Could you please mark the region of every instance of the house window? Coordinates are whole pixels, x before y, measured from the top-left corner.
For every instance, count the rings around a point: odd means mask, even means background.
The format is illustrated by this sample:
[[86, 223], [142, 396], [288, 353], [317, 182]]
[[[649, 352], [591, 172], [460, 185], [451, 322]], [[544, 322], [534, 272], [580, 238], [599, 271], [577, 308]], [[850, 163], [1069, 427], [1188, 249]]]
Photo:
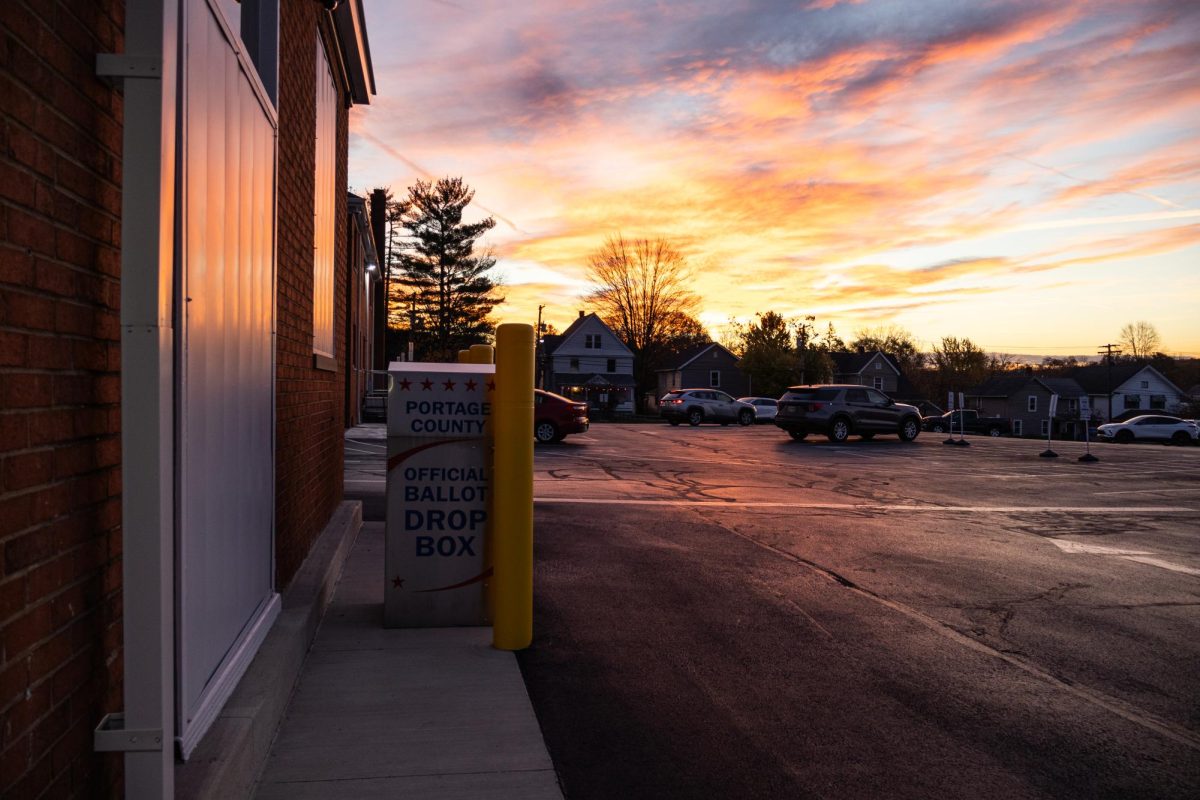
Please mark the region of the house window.
[[601, 349], [600, 336], [599, 334], [585, 334], [585, 349]]
[[1126, 395], [1124, 398], [1124, 407], [1127, 409], [1141, 409], [1141, 395]]
[[1069, 413], [1073, 413], [1078, 412], [1079, 408], [1079, 400], [1076, 398], [1066, 398], [1066, 408]]
[[878, 361], [876, 361], [874, 366], [877, 371], [882, 370], [882, 363]]
[[1044, 418], [1041, 422], [1041, 435], [1045, 436], [1049, 435], [1050, 429], [1050, 420]]
[[313, 353], [332, 360], [334, 352], [333, 316], [334, 312], [334, 271], [336, 139], [337, 107], [337, 93], [322, 41], [318, 38], [316, 45], [315, 149], [313, 273]]
[[1149, 388], [1149, 382], [1147, 381], [1140, 381], [1140, 388], [1147, 389]]
[[1019, 419], [1013, 419], [1012, 422], [1013, 436], [1023, 436], [1023, 420]]
[[569, 363], [572, 370], [579, 370], [580, 362], [579, 358], [571, 358]]
[[1150, 395], [1149, 408], [1156, 410], [1166, 410], [1166, 399], [1165, 395]]
[[1037, 397], [1036, 395], [1030, 395], [1027, 399], [1027, 411], [1031, 413], [1036, 413], [1038, 408]]
[[884, 382], [882, 376], [874, 376], [872, 384], [873, 388], [879, 390], [883, 390], [884, 386], [883, 387]]
[[710, 387], [717, 388], [721, 387], [720, 374], [720, 370], [710, 370]]
[[607, 359], [607, 364], [606, 371], [609, 373], [616, 373], [616, 359]]

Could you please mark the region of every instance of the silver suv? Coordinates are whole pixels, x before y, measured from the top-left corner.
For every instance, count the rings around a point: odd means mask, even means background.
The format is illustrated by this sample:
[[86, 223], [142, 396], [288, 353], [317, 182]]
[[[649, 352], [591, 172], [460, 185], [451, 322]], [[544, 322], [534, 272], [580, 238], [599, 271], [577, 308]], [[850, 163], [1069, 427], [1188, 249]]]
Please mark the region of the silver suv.
[[744, 426], [752, 424], [755, 420], [755, 409], [753, 405], [737, 400], [724, 392], [712, 389], [678, 389], [669, 392], [659, 400], [660, 415], [675, 427], [685, 420], [694, 427], [702, 422], [718, 422], [724, 425], [734, 422]]
[[876, 389], [855, 385], [810, 385], [790, 387], [780, 399], [775, 424], [790, 434], [793, 439], [802, 440], [810, 433], [824, 433], [832, 442], [843, 442], [854, 433], [866, 441], [878, 434], [896, 434], [904, 441], [911, 441], [917, 437], [921, 429], [921, 419], [917, 407], [897, 403]]

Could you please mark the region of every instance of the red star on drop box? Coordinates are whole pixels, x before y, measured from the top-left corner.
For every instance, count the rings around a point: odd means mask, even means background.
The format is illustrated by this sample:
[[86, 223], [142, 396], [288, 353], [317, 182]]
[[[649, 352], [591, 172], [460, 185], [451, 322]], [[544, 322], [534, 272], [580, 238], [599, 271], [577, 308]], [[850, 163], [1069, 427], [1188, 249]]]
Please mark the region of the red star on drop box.
[[488, 381], [487, 386], [488, 390], [490, 391], [494, 391], [495, 389], [495, 382], [493, 381]]
[[403, 588], [405, 579], [400, 578], [398, 575], [393, 577], [392, 582], [394, 588]]
[[411, 382], [406, 378], [401, 380], [398, 384], [401, 390], [408, 391], [411, 386]]
[[446, 391], [454, 390], [455, 384], [452, 380], [447, 380], [443, 382], [443, 386]]
[[433, 382], [428, 379], [424, 379], [421, 383], [423, 390], [432, 390], [433, 386]]
[[477, 387], [477, 383], [472, 380], [468, 380], [465, 384], [466, 390], [470, 391], [474, 391]]

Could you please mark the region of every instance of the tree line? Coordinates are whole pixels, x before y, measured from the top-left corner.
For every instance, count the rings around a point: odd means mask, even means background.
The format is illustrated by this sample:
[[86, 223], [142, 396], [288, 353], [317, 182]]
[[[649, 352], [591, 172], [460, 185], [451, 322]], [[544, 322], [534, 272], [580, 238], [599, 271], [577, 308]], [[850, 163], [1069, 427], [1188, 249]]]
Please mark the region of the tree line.
[[[491, 216], [469, 223], [465, 213], [475, 193], [460, 177], [417, 182], [399, 199], [386, 192], [388, 230], [383, 260], [388, 302], [389, 360], [411, 347], [415, 360], [447, 361], [474, 343], [490, 342], [494, 329], [493, 310], [505, 300], [493, 271], [497, 259], [479, 241], [496, 223]], [[750, 322], [729, 321], [720, 342], [740, 358], [740, 369], [751, 378], [756, 395], [779, 396], [790, 384], [830, 382], [834, 374], [834, 353], [883, 351], [912, 383], [914, 396], [940, 402], [949, 390], [963, 391], [1017, 367], [1011, 355], [988, 353], [966, 337], [944, 337], [926, 353], [909, 331], [893, 325], [859, 330], [846, 342], [829, 322], [821, 326], [814, 315], [787, 317], [773, 310], [761, 312]], [[665, 238], [628, 238], [618, 234], [609, 237], [588, 257], [586, 274], [593, 290], [583, 298], [634, 354], [635, 374], [639, 397], [657, 388], [657, 370], [670, 366], [675, 354], [712, 339], [696, 316], [701, 300], [690, 288], [694, 275], [685, 254]], [[1147, 361], [1184, 388], [1200, 381], [1195, 360], [1174, 360], [1160, 352], [1161, 338], [1152, 324], [1142, 321], [1125, 324], [1107, 358]], [[1044, 375], [1062, 374], [1085, 363], [1071, 358], [1046, 358], [1035, 370]]]

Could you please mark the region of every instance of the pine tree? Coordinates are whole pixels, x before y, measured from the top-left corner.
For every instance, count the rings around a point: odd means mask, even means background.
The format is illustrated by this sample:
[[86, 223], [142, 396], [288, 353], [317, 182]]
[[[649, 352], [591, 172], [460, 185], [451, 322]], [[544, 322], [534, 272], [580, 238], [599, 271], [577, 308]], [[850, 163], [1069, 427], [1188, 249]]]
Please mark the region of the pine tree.
[[408, 189], [408, 196], [397, 203], [396, 221], [406, 232], [395, 261], [399, 274], [393, 277], [403, 293], [405, 309], [403, 317], [410, 327], [416, 343], [417, 358], [421, 360], [453, 360], [457, 351], [488, 340], [494, 327], [489, 313], [504, 300], [497, 292], [497, 283], [487, 273], [496, 263], [489, 253], [475, 254], [477, 239], [496, 225], [491, 217], [472, 223], [463, 223], [464, 210], [474, 198], [474, 191], [459, 178], [444, 178], [435, 182], [419, 181]]

